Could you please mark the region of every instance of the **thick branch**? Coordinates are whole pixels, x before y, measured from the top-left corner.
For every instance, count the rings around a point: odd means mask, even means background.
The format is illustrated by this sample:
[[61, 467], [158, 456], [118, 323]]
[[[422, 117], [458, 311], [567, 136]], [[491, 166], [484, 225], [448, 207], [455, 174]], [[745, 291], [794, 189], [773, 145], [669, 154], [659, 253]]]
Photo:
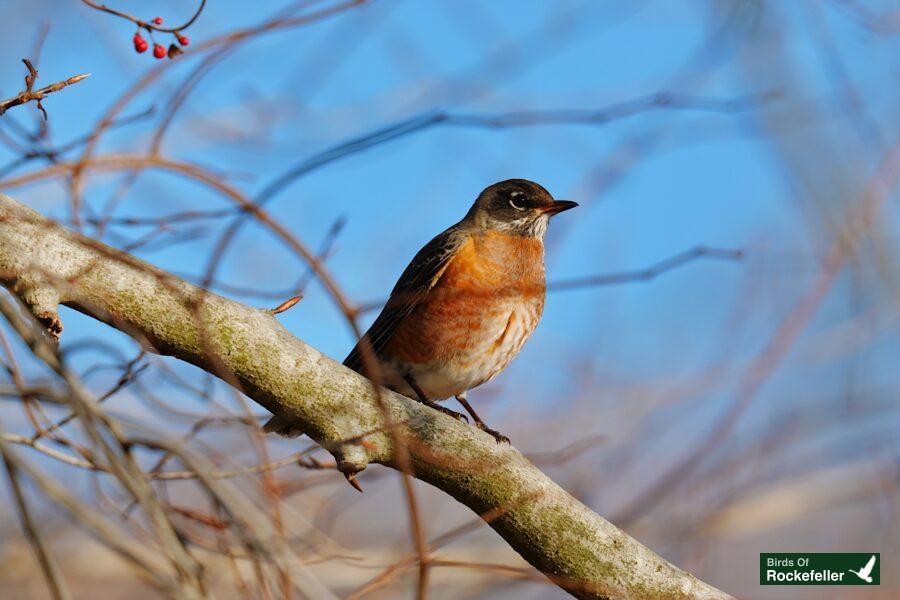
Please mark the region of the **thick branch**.
[[[130, 256], [66, 230], [7, 197], [0, 195], [0, 280], [13, 291], [48, 325], [60, 330], [55, 304], [64, 304], [114, 326], [160, 352], [187, 361], [220, 376], [272, 412], [293, 418], [298, 428], [333, 453], [343, 472], [363, 470], [370, 462], [393, 466], [392, 445], [369, 382], [289, 334], [268, 311], [252, 308], [202, 290]], [[409, 399], [385, 390], [382, 397], [392, 420], [401, 423], [416, 477], [441, 489], [480, 515], [491, 514], [490, 525], [525, 559], [572, 594], [582, 598], [724, 598], [728, 596], [670, 564], [596, 514], [559, 487], [514, 448], [496, 443], [492, 437]]]

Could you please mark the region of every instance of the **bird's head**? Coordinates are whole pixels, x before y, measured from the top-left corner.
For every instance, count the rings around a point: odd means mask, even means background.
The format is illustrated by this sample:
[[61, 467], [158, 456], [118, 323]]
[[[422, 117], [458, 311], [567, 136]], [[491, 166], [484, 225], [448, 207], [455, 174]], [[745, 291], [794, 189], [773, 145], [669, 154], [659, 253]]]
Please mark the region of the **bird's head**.
[[466, 217], [479, 228], [500, 231], [507, 234], [543, 238], [550, 217], [561, 212], [577, 206], [576, 202], [561, 200], [555, 200], [549, 192], [539, 184], [523, 179], [510, 179], [493, 184], [481, 192]]

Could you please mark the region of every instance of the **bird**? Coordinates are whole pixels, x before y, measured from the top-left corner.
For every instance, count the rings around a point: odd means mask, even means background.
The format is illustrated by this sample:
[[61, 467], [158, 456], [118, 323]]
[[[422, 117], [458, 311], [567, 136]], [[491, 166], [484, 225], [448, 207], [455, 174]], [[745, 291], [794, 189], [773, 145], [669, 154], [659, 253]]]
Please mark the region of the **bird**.
[[853, 573], [861, 579], [868, 583], [872, 583], [873, 579], [871, 575], [874, 566], [876, 561], [876, 556], [872, 555], [866, 565], [858, 571], [851, 569], [847, 571]]
[[[508, 438], [485, 424], [467, 400], [467, 392], [493, 379], [511, 363], [535, 329], [544, 309], [546, 289], [543, 240], [551, 217], [577, 206], [577, 202], [556, 199], [542, 186], [526, 179], [509, 179], [489, 185], [478, 196], [464, 217], [428, 242], [414, 257], [400, 276], [380, 314], [344, 360], [344, 365], [368, 377], [367, 352], [377, 366], [378, 384], [465, 422], [466, 416], [436, 403], [454, 396], [472, 418], [476, 427], [493, 436], [498, 443], [510, 443]], [[266, 426], [266, 430], [289, 435], [298, 433], [288, 420], [275, 417]]]

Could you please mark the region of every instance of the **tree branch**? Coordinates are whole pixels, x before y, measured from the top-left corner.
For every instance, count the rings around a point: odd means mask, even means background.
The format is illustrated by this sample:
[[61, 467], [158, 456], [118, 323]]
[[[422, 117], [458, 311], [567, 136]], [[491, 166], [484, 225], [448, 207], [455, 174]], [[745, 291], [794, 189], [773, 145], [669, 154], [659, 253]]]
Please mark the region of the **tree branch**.
[[33, 66], [29, 59], [22, 59], [28, 70], [29, 74], [25, 76], [26, 89], [15, 96], [8, 99], [0, 100], [0, 115], [3, 115], [10, 108], [32, 101], [36, 101], [38, 109], [42, 112], [45, 120], [47, 119], [47, 114], [42, 105], [41, 102], [46, 95], [56, 92], [68, 86], [79, 82], [90, 76], [90, 74], [82, 74], [71, 77], [67, 79], [44, 87], [37, 90], [33, 90], [33, 86], [38, 74], [37, 70]]
[[[116, 327], [155, 351], [192, 363], [226, 380], [273, 413], [293, 418], [298, 428], [332, 453], [344, 474], [358, 472], [372, 462], [397, 468], [391, 435], [369, 381], [316, 351], [286, 331], [268, 311], [248, 307], [201, 289], [126, 254], [72, 232], [0, 194], [0, 281], [12, 290], [53, 333], [62, 331], [56, 305], [61, 303]], [[488, 435], [398, 394], [381, 390], [383, 408], [405, 440], [415, 477], [444, 491], [482, 516], [493, 515], [488, 524], [531, 564], [577, 598], [726, 598], [730, 597], [667, 562], [569, 495], [511, 446], [498, 444]]]

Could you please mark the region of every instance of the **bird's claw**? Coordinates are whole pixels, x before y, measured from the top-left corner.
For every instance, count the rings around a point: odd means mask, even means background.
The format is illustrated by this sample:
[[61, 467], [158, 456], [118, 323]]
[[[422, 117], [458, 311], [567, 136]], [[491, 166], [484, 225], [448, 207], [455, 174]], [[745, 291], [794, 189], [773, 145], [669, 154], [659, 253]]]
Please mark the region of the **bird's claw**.
[[511, 444], [510, 439], [504, 435], [495, 430], [490, 428], [482, 422], [477, 422], [476, 425], [477, 428], [490, 435], [495, 439], [497, 443], [502, 443]]
[[468, 424], [469, 420], [467, 416], [459, 412], [454, 411], [440, 406], [439, 410], [452, 417], [460, 421], [464, 422]]
[[459, 412], [454, 411], [450, 409], [440, 405], [436, 403], [428, 403], [428, 406], [455, 419], [468, 423], [469, 421], [467, 416]]

